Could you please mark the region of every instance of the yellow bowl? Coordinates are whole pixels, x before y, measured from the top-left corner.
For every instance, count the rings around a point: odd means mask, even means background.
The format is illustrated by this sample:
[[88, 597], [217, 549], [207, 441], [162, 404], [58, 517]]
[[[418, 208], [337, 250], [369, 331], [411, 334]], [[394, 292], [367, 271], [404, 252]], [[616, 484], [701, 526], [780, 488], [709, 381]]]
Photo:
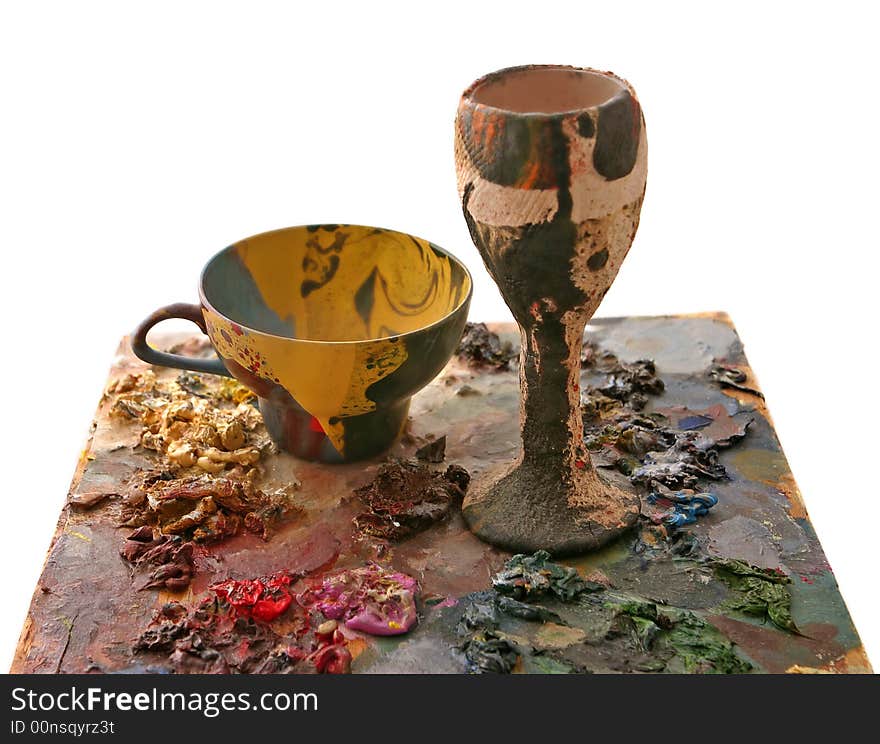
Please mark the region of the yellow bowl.
[[[404, 427], [411, 396], [433, 379], [445, 365], [460, 341], [472, 293], [472, 280], [465, 266], [451, 254], [423, 239], [388, 229], [349, 225], [309, 225], [263, 233], [235, 243], [216, 254], [203, 269], [199, 290], [201, 305], [177, 304], [162, 308], [144, 321], [132, 335], [132, 349], [138, 357], [152, 364], [234, 376], [256, 394], [270, 434], [281, 448], [303, 458], [331, 462], [351, 461], [374, 455], [388, 448]], [[159, 351], [147, 345], [146, 334], [153, 325], [169, 317], [182, 317], [197, 323], [210, 338], [219, 360], [196, 359]]]

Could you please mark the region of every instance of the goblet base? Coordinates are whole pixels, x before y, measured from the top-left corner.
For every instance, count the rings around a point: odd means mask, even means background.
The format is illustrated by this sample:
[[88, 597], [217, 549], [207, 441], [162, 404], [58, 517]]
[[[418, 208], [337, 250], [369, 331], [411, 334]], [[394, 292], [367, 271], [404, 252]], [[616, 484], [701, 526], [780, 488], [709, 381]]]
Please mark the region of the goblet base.
[[595, 550], [615, 539], [635, 524], [640, 511], [638, 497], [602, 480], [593, 473], [590, 478], [569, 479], [560, 477], [558, 470], [539, 463], [518, 462], [487, 474], [472, 487], [463, 504], [462, 512], [469, 529], [482, 540], [508, 551], [530, 553], [543, 549], [556, 556], [572, 555]]

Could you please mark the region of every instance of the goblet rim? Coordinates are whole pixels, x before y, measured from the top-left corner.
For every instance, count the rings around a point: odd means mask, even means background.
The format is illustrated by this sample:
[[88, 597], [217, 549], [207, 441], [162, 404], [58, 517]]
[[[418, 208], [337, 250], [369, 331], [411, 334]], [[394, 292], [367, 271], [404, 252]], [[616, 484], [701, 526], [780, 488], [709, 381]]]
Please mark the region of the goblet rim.
[[[598, 109], [626, 93], [636, 100], [634, 87], [624, 78], [610, 71], [594, 68], [560, 64], [525, 64], [505, 67], [486, 74], [475, 80], [465, 89], [461, 96], [461, 103], [473, 107], [506, 115], [526, 118], [549, 119], [547, 120], [569, 117]], [[587, 73], [611, 80], [619, 85], [620, 89], [603, 101], [592, 105], [551, 112], [531, 111], [519, 111], [478, 101], [474, 98], [474, 94], [481, 86], [510, 74], [529, 70], [558, 70], [582, 73]]]
[[[219, 310], [207, 297], [205, 289], [206, 278], [210, 267], [220, 256], [233, 249], [240, 243], [275, 233], [314, 227], [314, 223], [288, 226], [258, 233], [239, 240], [226, 246], [213, 254], [205, 264], [200, 274], [198, 286], [198, 294], [201, 305], [220, 317], [252, 334], [300, 344], [331, 345], [337, 346], [362, 344], [414, 336], [447, 323], [470, 303], [473, 294], [474, 282], [470, 271], [463, 261], [446, 249], [424, 238], [392, 228], [377, 228], [385, 231], [423, 240], [437, 251], [459, 267], [463, 272], [467, 282], [467, 291], [454, 308], [433, 322], [414, 329], [396, 334], [366, 339], [338, 340], [312, 339], [286, 336], [255, 328], [231, 317], [226, 313]], [[341, 226], [363, 229], [376, 229], [376, 226], [350, 223], [328, 223], [319, 224], [337, 224]]]

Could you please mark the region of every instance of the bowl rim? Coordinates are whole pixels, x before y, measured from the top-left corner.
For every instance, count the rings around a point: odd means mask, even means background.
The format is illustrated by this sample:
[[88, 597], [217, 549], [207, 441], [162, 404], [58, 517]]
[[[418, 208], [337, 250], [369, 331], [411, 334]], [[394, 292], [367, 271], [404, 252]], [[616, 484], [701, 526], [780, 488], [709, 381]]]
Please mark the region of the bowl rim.
[[[227, 321], [250, 333], [290, 342], [329, 345], [363, 344], [403, 338], [418, 334], [445, 323], [469, 304], [472, 298], [474, 285], [472, 275], [464, 262], [449, 251], [426, 239], [396, 229], [349, 223], [332, 223], [328, 222], [287, 226], [254, 234], [230, 244], [213, 254], [204, 265], [200, 273], [198, 287], [199, 300], [202, 306]], [[467, 292], [455, 307], [436, 321], [412, 330], [397, 334], [365, 339], [349, 340], [333, 340], [307, 339], [290, 336], [284, 336], [254, 328], [230, 317], [225, 313], [218, 310], [208, 299], [205, 292], [205, 281], [208, 270], [215, 261], [244, 241], [253, 240], [275, 233], [299, 230], [319, 229], [330, 225], [368, 230], [380, 230], [424, 241], [433, 249], [449, 259], [462, 270], [467, 281]]]
[[[564, 64], [526, 64], [504, 67], [481, 76], [467, 86], [460, 97], [460, 105], [498, 113], [506, 116], [549, 120], [576, 116], [588, 111], [594, 111], [627, 93], [634, 99], [638, 100], [633, 86], [624, 78], [610, 71]], [[549, 69], [592, 74], [613, 80], [620, 86], [620, 90], [605, 101], [591, 106], [560, 111], [548, 112], [535, 111], [519, 112], [477, 101], [474, 97], [476, 90], [486, 83], [509, 74], [532, 70], [551, 70]]]

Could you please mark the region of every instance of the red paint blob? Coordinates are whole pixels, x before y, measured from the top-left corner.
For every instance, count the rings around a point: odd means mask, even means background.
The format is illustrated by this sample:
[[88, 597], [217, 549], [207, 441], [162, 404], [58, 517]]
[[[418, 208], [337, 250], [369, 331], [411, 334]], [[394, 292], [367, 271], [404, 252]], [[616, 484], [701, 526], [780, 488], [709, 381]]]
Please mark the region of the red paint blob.
[[231, 579], [211, 586], [211, 590], [219, 597], [226, 600], [237, 614], [267, 623], [271, 622], [284, 613], [291, 604], [292, 596], [289, 591], [290, 577], [286, 574], [278, 574], [274, 576], [255, 579], [235, 580]]

